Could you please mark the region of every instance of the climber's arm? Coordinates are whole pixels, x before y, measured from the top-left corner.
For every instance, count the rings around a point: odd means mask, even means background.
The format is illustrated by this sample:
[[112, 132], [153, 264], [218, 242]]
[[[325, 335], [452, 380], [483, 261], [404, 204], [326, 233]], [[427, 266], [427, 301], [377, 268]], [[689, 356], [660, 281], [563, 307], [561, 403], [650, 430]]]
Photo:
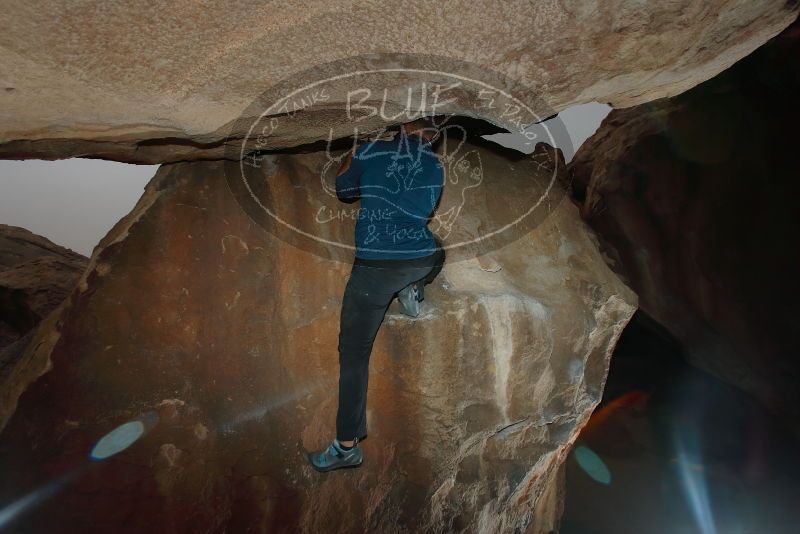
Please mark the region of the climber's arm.
[[353, 157], [357, 150], [355, 146], [353, 150], [349, 151], [342, 163], [336, 177], [336, 192], [339, 199], [345, 201], [352, 201], [358, 198], [360, 194], [360, 178], [362, 173], [361, 164], [358, 158]]

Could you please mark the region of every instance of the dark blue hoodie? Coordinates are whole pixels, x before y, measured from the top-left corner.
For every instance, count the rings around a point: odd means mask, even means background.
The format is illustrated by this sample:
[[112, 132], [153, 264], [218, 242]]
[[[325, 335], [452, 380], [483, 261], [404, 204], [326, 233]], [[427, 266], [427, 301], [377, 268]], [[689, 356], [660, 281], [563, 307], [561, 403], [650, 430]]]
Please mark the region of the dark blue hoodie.
[[444, 176], [442, 165], [433, 151], [429, 142], [416, 135], [406, 135], [401, 131], [392, 141], [371, 141], [358, 147], [347, 171], [336, 178], [337, 196], [341, 199], [361, 198], [355, 232], [356, 257], [363, 259], [411, 259], [430, 255], [436, 250], [436, 244], [427, 224], [442, 191]]

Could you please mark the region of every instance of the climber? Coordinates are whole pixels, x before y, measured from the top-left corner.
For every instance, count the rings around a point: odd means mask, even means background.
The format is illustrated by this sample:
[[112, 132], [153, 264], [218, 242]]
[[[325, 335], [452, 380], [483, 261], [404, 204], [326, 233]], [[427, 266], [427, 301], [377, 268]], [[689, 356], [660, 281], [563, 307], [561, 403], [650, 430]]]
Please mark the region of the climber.
[[444, 181], [443, 167], [432, 148], [439, 135], [434, 118], [422, 118], [403, 124], [393, 140], [375, 140], [354, 146], [343, 161], [336, 179], [336, 195], [343, 201], [361, 200], [355, 231], [356, 254], [343, 298], [340, 320], [339, 345], [339, 396], [335, 438], [326, 449], [308, 454], [308, 459], [315, 469], [322, 472], [361, 465], [364, 456], [358, 441], [366, 437], [366, 408], [369, 360], [374, 341], [389, 304], [396, 294], [402, 312], [415, 318], [419, 313], [419, 303], [424, 297], [424, 286], [432, 282], [444, 264], [444, 249], [427, 225], [441, 194]]

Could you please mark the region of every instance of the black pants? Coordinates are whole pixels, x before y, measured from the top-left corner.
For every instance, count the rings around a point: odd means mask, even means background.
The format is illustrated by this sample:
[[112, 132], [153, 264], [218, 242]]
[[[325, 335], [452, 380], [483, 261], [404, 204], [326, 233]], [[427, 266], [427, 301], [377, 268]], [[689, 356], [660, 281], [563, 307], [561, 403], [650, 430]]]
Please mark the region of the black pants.
[[375, 338], [391, 300], [396, 293], [413, 282], [423, 280], [425, 284], [430, 283], [441, 270], [444, 262], [444, 250], [440, 246], [435, 253], [429, 256], [407, 260], [363, 260], [356, 258], [344, 294], [340, 318], [339, 351], [340, 374], [339, 379], [339, 400], [336, 424], [337, 439], [347, 441], [366, 436], [366, 406], [369, 360]]

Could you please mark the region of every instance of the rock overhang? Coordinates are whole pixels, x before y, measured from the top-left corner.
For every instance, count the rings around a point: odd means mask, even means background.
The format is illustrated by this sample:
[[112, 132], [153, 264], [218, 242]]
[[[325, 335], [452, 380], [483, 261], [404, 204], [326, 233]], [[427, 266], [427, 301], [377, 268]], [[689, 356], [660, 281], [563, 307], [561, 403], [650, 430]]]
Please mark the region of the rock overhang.
[[[369, 68], [434, 66], [433, 70], [469, 75], [469, 66], [533, 91], [551, 114], [577, 103], [597, 101], [625, 107], [681, 92], [720, 72], [786, 27], [797, 15], [798, 5], [779, 1], [744, 4], [723, 0], [642, 6], [627, 0], [608, 2], [545, 2], [530, 4], [481, 5], [469, 2], [393, 4], [391, 13], [383, 2], [308, 2], [280, 6], [258, 3], [229, 6], [201, 6], [192, 2], [173, 2], [168, 10], [148, 11], [125, 5], [97, 4], [91, 20], [84, 17], [86, 7], [63, 1], [43, 9], [21, 4], [5, 9], [2, 63], [0, 157], [53, 159], [81, 156], [142, 163], [225, 158], [225, 139], [240, 134], [233, 128], [246, 110], [268, 90], [287, 80], [296, 82], [310, 69], [342, 76], [342, 64], [357, 58], [379, 58]], [[352, 124], [330, 123], [320, 108], [320, 114], [308, 114], [302, 128], [272, 140], [271, 148], [286, 148], [327, 138], [331, 126], [337, 136]], [[455, 106], [445, 112], [473, 116], [507, 128], [503, 110], [468, 110]], [[406, 82], [389, 86], [391, 105], [402, 106]], [[429, 71], [418, 79], [434, 85], [438, 78]], [[341, 110], [347, 102], [333, 99], [327, 109]], [[370, 126], [377, 127], [393, 121], [375, 120]], [[435, 59], [408, 62], [416, 56]]]

